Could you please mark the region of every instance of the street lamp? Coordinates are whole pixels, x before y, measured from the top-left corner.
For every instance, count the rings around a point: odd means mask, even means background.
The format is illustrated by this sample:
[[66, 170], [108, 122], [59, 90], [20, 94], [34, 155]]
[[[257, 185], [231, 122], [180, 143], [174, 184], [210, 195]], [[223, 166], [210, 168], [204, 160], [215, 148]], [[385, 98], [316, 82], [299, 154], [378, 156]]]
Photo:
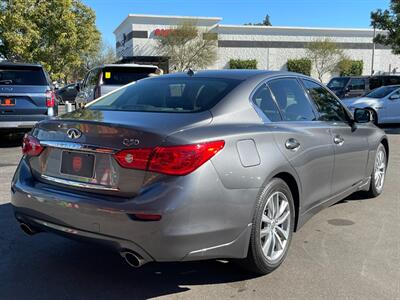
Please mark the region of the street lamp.
[[371, 69], [371, 75], [375, 74], [374, 73], [374, 64], [375, 48], [375, 42], [374, 42], [376, 34], [376, 29], [375, 24], [373, 28], [373, 33], [372, 48], [372, 52]]

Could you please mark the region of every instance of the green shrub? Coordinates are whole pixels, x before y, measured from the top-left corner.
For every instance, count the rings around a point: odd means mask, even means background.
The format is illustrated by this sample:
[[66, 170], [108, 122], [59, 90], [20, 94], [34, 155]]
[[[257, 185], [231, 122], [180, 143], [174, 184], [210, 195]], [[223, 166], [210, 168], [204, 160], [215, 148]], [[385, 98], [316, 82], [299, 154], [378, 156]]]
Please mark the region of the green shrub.
[[229, 68], [232, 69], [257, 69], [257, 60], [254, 59], [250, 60], [232, 59], [230, 59], [229, 64]]
[[312, 65], [311, 60], [310, 60], [306, 58], [301, 58], [303, 59], [289, 59], [287, 62], [287, 70], [291, 72], [294, 72], [303, 74], [309, 76], [311, 75], [311, 67]]
[[340, 76], [358, 76], [362, 75], [363, 67], [363, 61], [361, 60], [356, 60], [344, 59], [339, 62], [338, 66], [339, 68]]

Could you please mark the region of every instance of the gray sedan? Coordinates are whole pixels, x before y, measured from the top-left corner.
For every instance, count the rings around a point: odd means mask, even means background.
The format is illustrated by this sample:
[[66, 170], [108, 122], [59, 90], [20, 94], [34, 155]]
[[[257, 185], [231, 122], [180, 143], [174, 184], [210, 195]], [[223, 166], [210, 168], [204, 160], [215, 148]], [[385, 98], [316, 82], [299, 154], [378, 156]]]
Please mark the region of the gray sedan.
[[383, 190], [389, 151], [386, 135], [371, 123], [369, 110], [357, 109], [353, 116], [329, 90], [311, 78], [294, 73], [238, 70], [192, 72], [145, 79], [121, 88], [91, 103], [84, 108], [38, 124], [24, 139], [23, 155], [12, 182], [12, 202], [17, 219], [26, 233], [33, 234], [44, 231], [53, 232], [72, 238], [92, 240], [113, 246], [131, 266], [138, 267], [147, 262], [178, 261], [224, 258], [236, 259], [253, 272], [265, 274], [277, 268], [285, 259], [293, 234], [315, 213], [357, 191], [364, 190], [372, 197], [379, 195]]

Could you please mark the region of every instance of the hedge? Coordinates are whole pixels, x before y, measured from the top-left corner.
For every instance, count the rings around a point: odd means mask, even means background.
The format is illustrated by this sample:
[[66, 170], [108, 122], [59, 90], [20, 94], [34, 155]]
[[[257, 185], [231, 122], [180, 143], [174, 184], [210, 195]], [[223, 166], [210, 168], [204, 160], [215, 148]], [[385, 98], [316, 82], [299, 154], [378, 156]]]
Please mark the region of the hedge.
[[229, 68], [232, 69], [257, 69], [257, 60], [254, 59], [250, 60], [232, 59], [230, 59], [229, 64]]
[[291, 72], [301, 73], [302, 74], [310, 76], [311, 74], [311, 67], [312, 65], [311, 60], [304, 58], [300, 59], [289, 59], [287, 62], [287, 70]]
[[358, 76], [362, 75], [363, 67], [363, 61], [361, 60], [357, 60], [343, 59], [343, 60], [339, 62], [338, 66], [339, 68], [340, 76]]

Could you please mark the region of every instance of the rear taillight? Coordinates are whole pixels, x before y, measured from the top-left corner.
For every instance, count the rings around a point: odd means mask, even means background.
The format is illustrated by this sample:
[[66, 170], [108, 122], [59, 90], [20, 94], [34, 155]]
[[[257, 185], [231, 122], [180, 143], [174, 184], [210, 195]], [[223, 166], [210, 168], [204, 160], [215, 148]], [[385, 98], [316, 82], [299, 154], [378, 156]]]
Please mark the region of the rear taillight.
[[50, 90], [46, 92], [46, 106], [49, 107], [54, 107], [55, 105], [55, 93], [52, 91]]
[[152, 149], [146, 148], [144, 149], [131, 149], [123, 150], [119, 152], [114, 155], [115, 158], [122, 167], [142, 170], [146, 170], [150, 155], [152, 151]]
[[171, 175], [185, 175], [191, 173], [211, 158], [223, 148], [225, 143], [224, 141], [215, 141], [205, 143], [179, 146], [157, 147], [153, 149], [133, 149], [123, 150], [113, 155], [122, 167], [143, 170], [148, 170], [154, 172]]
[[32, 136], [28, 134], [25, 134], [24, 139], [23, 137], [22, 152], [23, 154], [29, 156], [37, 156], [43, 151], [43, 147], [40, 144], [39, 140]]
[[149, 170], [155, 172], [172, 175], [185, 175], [194, 171], [212, 157], [224, 147], [224, 141], [216, 141], [207, 143], [200, 144], [179, 146], [163, 147], [157, 147], [154, 151], [149, 166]]

